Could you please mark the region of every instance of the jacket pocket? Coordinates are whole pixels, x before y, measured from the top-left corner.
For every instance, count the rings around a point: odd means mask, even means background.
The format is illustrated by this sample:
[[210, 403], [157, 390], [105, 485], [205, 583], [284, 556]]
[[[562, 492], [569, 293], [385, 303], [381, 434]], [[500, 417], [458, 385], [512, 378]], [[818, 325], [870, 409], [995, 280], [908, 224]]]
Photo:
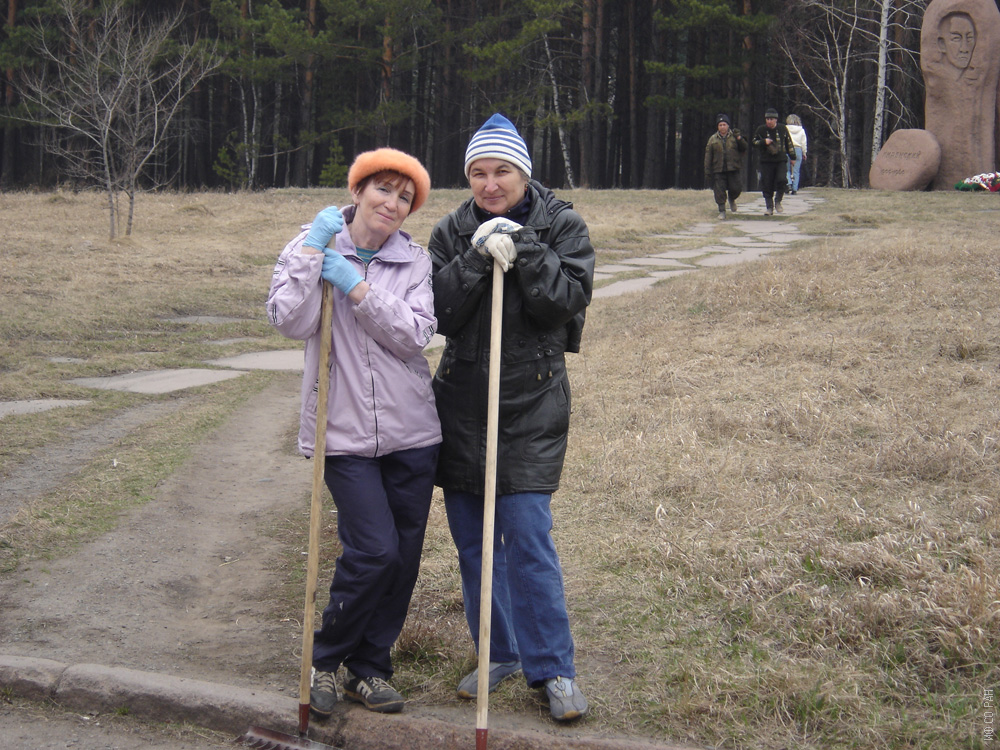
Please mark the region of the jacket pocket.
[[566, 450], [570, 410], [570, 391], [564, 363], [561, 357], [541, 360], [525, 368], [524, 378], [521, 382], [522, 392], [517, 408], [517, 415], [514, 420], [518, 443], [518, 453], [524, 462], [537, 463], [562, 463]]

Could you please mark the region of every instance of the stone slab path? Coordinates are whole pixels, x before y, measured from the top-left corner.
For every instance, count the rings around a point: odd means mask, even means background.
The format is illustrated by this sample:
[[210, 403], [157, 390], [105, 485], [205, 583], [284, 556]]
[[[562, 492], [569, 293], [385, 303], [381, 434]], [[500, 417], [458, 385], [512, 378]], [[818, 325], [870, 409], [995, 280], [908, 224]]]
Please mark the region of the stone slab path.
[[[786, 196], [783, 202], [784, 214], [769, 217], [764, 215], [764, 200], [759, 194], [747, 194], [750, 199], [740, 203], [738, 213], [729, 213], [727, 219], [699, 222], [674, 234], [656, 236], [663, 244], [663, 250], [648, 256], [623, 259], [595, 268], [595, 282], [600, 283], [592, 295], [596, 299], [643, 291], [661, 280], [705, 268], [725, 266], [757, 260], [774, 252], [786, 249], [792, 244], [815, 238], [801, 232], [791, 219], [808, 211], [824, 199], [805, 192]], [[302, 371], [304, 353], [299, 349], [250, 353], [205, 361], [212, 369], [189, 368], [133, 373], [100, 378], [80, 378], [70, 381], [89, 388], [118, 390], [147, 394], [167, 393], [241, 376], [252, 370]], [[0, 402], [0, 417], [84, 404], [88, 401], [45, 399], [40, 400]], [[233, 319], [209, 316], [175, 318], [177, 322], [201, 324], [229, 322]], [[437, 334], [427, 348], [431, 350], [444, 345], [444, 338]], [[254, 341], [249, 338], [229, 341]]]

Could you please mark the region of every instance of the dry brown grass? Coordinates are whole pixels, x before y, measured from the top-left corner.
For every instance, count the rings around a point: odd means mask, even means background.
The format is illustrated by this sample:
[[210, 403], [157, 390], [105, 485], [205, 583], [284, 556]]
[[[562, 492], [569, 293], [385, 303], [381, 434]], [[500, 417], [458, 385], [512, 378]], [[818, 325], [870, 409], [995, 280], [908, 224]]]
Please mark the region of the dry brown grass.
[[923, 217], [911, 207], [901, 221], [891, 211], [899, 197], [861, 192], [835, 200], [862, 199], [882, 224], [860, 235], [819, 240], [773, 260], [677, 279], [643, 295], [596, 303], [589, 313], [585, 352], [573, 361], [575, 429], [563, 488], [560, 539], [568, 564], [584, 658], [615, 665], [598, 693], [611, 716], [637, 718], [666, 736], [737, 747], [971, 747], [981, 738], [983, 690], [996, 685], [1000, 624], [997, 499], [1000, 495], [997, 262], [985, 236], [996, 215], [995, 202], [963, 202], [959, 196], [932, 196], [948, 210]]
[[[820, 238], [770, 260], [679, 277], [641, 294], [596, 301], [589, 312], [582, 354], [570, 358], [575, 414], [563, 486], [554, 499], [557, 541], [563, 558], [582, 683], [594, 708], [589, 728], [732, 748], [971, 748], [983, 745], [984, 691], [997, 689], [1000, 616], [998, 499], [1000, 495], [1000, 316], [994, 231], [998, 196], [830, 191], [823, 206], [791, 221]], [[156, 196], [140, 199], [136, 237], [108, 244], [99, 195], [0, 195], [7, 230], [0, 239], [0, 389], [3, 399], [41, 397], [96, 398], [90, 409], [3, 420], [0, 469], [71, 425], [147, 397], [77, 390], [66, 378], [193, 363], [242, 350], [285, 348], [263, 319], [262, 307], [274, 258], [282, 245], [319, 206], [344, 200], [343, 190]], [[399, 647], [399, 680], [414, 701], [451, 701], [454, 682], [472, 665], [451, 546], [440, 503], [434, 505], [415, 607]], [[712, 216], [708, 192], [575, 192], [571, 197], [591, 227], [603, 260], [658, 249], [657, 235]], [[463, 191], [437, 191], [406, 227], [424, 243], [434, 221], [464, 197]], [[494, 710], [544, 711], [522, 684], [503, 687]], [[178, 325], [166, 319], [191, 314], [232, 316], [242, 321], [209, 327]], [[254, 342], [211, 348], [207, 340], [249, 336]]]

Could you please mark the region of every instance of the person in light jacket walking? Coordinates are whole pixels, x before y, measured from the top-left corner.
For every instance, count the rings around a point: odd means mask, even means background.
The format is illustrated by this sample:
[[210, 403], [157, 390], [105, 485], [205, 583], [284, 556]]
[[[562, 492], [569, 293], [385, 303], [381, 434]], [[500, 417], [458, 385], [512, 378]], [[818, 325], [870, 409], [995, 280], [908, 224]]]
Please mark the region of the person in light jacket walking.
[[[403, 152], [385, 148], [359, 154], [348, 173], [352, 206], [325, 208], [282, 250], [275, 269], [266, 306], [269, 321], [286, 337], [306, 341], [298, 444], [303, 455], [314, 456], [318, 377], [329, 378], [329, 403], [326, 415], [326, 451], [324, 477], [337, 509], [337, 531], [342, 547], [330, 588], [330, 598], [314, 638], [311, 710], [321, 718], [329, 716], [339, 698], [335, 673], [344, 665], [344, 696], [377, 712], [398, 712], [405, 700], [388, 682], [393, 673], [390, 651], [402, 629], [417, 577], [441, 438], [428, 364], [422, 352], [436, 331], [430, 256], [399, 227], [427, 199], [431, 180], [419, 161]], [[330, 372], [318, 373], [322, 283], [335, 286]]]
[[786, 125], [792, 141], [796, 156], [795, 160], [789, 162], [787, 178], [788, 186], [791, 194], [797, 194], [799, 188], [801, 169], [807, 157], [808, 147], [807, 135], [799, 117], [793, 113], [786, 117]]

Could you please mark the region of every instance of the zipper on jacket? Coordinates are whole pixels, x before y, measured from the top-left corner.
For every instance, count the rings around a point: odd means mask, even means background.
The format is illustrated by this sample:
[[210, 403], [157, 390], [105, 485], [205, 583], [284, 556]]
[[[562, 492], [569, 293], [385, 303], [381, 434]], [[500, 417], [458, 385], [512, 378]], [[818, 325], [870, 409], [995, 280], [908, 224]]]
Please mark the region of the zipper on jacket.
[[[371, 385], [372, 399], [371, 406], [375, 424], [375, 428], [374, 437], [375, 441], [374, 450], [372, 457], [377, 457], [379, 452], [379, 429], [378, 410], [376, 404], [375, 383], [369, 347], [370, 343], [367, 336], [365, 338], [365, 352]], [[364, 268], [364, 278], [367, 283], [368, 278], [369, 263], [362, 261]]]

